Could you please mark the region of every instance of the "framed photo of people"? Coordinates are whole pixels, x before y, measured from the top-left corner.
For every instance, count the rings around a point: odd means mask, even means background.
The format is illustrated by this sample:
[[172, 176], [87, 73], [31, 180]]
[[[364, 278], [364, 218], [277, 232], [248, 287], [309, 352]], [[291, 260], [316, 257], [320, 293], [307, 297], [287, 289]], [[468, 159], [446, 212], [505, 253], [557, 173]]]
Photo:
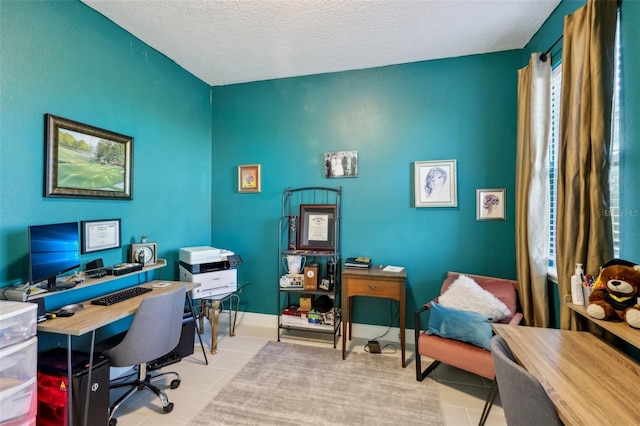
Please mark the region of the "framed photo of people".
[[414, 177], [415, 207], [457, 207], [457, 187], [456, 160], [441, 160], [439, 161], [418, 161], [414, 162]]
[[358, 151], [335, 151], [333, 152], [325, 152], [324, 156], [325, 172], [325, 178], [335, 178], [358, 177]]

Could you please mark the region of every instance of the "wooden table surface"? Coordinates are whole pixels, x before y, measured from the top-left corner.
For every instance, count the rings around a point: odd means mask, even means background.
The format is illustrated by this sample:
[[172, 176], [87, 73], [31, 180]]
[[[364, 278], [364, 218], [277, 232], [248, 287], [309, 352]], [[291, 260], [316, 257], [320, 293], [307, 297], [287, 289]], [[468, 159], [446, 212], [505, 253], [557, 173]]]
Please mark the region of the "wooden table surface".
[[640, 381], [640, 364], [602, 340], [587, 332], [494, 324], [495, 332], [505, 338], [515, 357], [520, 364], [539, 380], [558, 412], [560, 419], [567, 425], [640, 425], [640, 411], [637, 407], [638, 401], [638, 385]]
[[[93, 305], [90, 303], [92, 299], [81, 302], [84, 306], [83, 310], [75, 312], [74, 316], [68, 317], [60, 317], [42, 322], [37, 325], [38, 332], [45, 332], [75, 336], [80, 336], [133, 314], [136, 312], [142, 300], [148, 296], [160, 294], [171, 291], [177, 287], [185, 286], [188, 291], [200, 285], [199, 283], [182, 282], [178, 281], [155, 280], [138, 286], [153, 288], [151, 292], [108, 306]], [[165, 283], [169, 285], [158, 287]]]

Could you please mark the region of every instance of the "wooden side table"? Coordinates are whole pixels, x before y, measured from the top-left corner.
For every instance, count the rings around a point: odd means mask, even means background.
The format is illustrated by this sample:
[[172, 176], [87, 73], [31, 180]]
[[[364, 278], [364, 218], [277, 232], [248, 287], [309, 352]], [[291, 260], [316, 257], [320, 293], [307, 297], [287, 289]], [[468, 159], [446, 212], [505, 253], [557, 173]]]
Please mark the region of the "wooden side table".
[[405, 362], [405, 313], [406, 309], [405, 300], [405, 293], [406, 273], [404, 268], [401, 272], [391, 272], [383, 271], [382, 266], [374, 265], [366, 269], [344, 268], [342, 272], [342, 311], [343, 319], [342, 342], [342, 358], [345, 359], [347, 332], [347, 322], [348, 324], [348, 337], [350, 341], [352, 337], [353, 296], [363, 296], [387, 298], [399, 301], [400, 309], [400, 339], [402, 358], [402, 368], [406, 367]]

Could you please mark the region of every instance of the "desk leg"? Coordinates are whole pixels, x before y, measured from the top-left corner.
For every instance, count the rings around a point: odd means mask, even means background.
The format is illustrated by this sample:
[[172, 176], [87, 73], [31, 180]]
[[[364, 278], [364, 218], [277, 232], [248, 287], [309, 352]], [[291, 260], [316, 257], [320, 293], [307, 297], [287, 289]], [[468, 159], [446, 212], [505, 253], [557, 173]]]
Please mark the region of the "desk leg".
[[[194, 321], [194, 325], [196, 328], [196, 333], [198, 337], [205, 361], [205, 365], [208, 365], [208, 361], [205, 350], [201, 335], [202, 325], [202, 320], [200, 316], [200, 327], [198, 327], [198, 323], [195, 312], [194, 304], [190, 295], [190, 292], [187, 292], [186, 297], [191, 314]], [[200, 305], [201, 300], [197, 301]], [[202, 312], [199, 313], [202, 315]]]
[[346, 344], [347, 334], [347, 324], [349, 316], [349, 298], [345, 298], [347, 299], [343, 301], [343, 305], [342, 314], [343, 315], [342, 322], [342, 359], [345, 359]]
[[349, 297], [348, 303], [349, 307], [348, 312], [348, 339], [352, 341], [352, 324], [354, 305], [354, 297]]
[[401, 297], [399, 302], [400, 306], [400, 332], [401, 334], [400, 339], [402, 358], [402, 368], [406, 368], [405, 358], [406, 338], [405, 331], [406, 323], [405, 312], [406, 308], [405, 303], [405, 296]]
[[67, 385], [68, 409], [68, 426], [73, 426], [73, 397], [72, 399], [73, 390], [72, 381], [73, 383], [72, 360], [72, 339], [70, 333], [67, 337], [67, 368], [68, 376], [67, 374], [68, 381]]
[[219, 325], [219, 316], [220, 300], [211, 300], [212, 306], [209, 312], [209, 318], [211, 326], [212, 339], [211, 346], [211, 353], [214, 354], [217, 352], [217, 336]]
[[[230, 298], [229, 313], [230, 318], [229, 333], [230, 336], [235, 336], [235, 329], [237, 318], [238, 311], [239, 309], [240, 299], [239, 295], [235, 294], [232, 294]], [[236, 301], [235, 308], [233, 317], [232, 321], [231, 314], [232, 308], [234, 297]]]

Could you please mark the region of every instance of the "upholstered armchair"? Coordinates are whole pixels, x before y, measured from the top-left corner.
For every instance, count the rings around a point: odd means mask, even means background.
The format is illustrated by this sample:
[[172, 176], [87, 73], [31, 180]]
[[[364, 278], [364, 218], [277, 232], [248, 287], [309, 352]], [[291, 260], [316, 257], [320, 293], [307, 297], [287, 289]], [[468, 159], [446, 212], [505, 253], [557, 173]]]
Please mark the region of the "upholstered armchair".
[[[438, 302], [437, 298], [433, 301], [427, 303], [415, 312], [414, 316], [415, 326], [416, 370], [416, 380], [421, 381], [431, 373], [441, 362], [475, 374], [490, 380], [495, 380], [495, 370], [491, 352], [473, 344], [461, 341], [430, 334], [421, 330], [426, 329], [426, 322], [420, 323], [422, 315], [430, 309], [432, 302]], [[522, 315], [518, 310], [517, 282], [512, 280], [468, 274], [463, 274], [475, 281], [481, 288], [489, 292], [499, 299], [509, 309], [510, 315], [496, 322], [517, 325], [522, 321]], [[495, 385], [490, 390], [486, 400], [480, 424], [484, 423], [497, 392]], [[462, 273], [449, 272], [441, 288], [440, 295], [444, 294], [449, 287]], [[421, 362], [422, 356], [433, 360], [423, 372]]]

